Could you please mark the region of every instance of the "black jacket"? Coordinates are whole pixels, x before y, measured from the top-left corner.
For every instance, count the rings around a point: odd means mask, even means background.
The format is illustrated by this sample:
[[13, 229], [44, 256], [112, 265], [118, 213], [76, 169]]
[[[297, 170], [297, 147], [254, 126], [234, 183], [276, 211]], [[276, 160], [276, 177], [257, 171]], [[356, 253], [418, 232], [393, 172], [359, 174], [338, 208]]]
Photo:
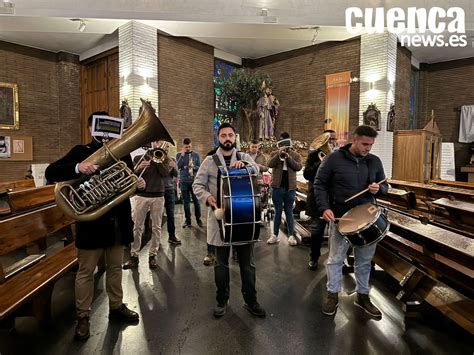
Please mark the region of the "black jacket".
[[[118, 223], [117, 227], [120, 229], [120, 244], [127, 245], [133, 241], [133, 223], [131, 217], [131, 206], [128, 198], [121, 203], [99, 218], [90, 222], [77, 222], [76, 247], [83, 249], [95, 249], [111, 247], [116, 243], [116, 227], [115, 223]], [[82, 174], [76, 174], [75, 169], [76, 164], [84, 160], [101, 147], [101, 144], [93, 140], [89, 145], [78, 145], [72, 148], [64, 157], [49, 165], [45, 172], [46, 179], [51, 182], [57, 182], [79, 178]], [[133, 165], [130, 155], [121, 158], [133, 172]]]
[[308, 155], [305, 163], [305, 167], [303, 173], [304, 178], [307, 180], [307, 189], [306, 210], [306, 214], [314, 218], [318, 218], [321, 214], [318, 210], [316, 203], [314, 189], [314, 181], [319, 167], [321, 163], [321, 161], [318, 156], [318, 151], [311, 151]]
[[[369, 184], [383, 180], [385, 176], [381, 160], [376, 156], [370, 153], [365, 157], [354, 157], [348, 150], [351, 144], [348, 144], [327, 156], [321, 164], [318, 170], [314, 184], [315, 191], [316, 203], [321, 213], [327, 209], [331, 209], [336, 217], [340, 217], [352, 208], [358, 205], [369, 202], [374, 202], [374, 197], [369, 191], [354, 200], [345, 203], [344, 200], [367, 188]], [[388, 184], [384, 183], [380, 185], [380, 189], [376, 196], [382, 195], [388, 193]]]

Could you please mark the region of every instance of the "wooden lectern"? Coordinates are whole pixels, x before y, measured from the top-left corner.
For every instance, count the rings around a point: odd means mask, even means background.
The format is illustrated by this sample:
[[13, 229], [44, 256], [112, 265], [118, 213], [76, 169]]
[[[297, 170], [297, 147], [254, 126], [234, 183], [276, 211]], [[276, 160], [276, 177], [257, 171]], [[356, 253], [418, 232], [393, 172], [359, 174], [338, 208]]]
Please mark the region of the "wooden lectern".
[[412, 181], [426, 183], [433, 179], [440, 179], [442, 137], [432, 114], [432, 118], [423, 129], [411, 130], [402, 130], [394, 132], [394, 151], [392, 167], [392, 178], [398, 180]]

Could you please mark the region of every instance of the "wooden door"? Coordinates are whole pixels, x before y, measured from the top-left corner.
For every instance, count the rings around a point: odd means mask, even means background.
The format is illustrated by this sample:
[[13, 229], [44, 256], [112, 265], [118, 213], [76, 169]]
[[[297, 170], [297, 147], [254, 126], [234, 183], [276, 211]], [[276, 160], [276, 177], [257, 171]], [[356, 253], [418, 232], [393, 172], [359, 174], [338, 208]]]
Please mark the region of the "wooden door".
[[119, 74], [118, 51], [119, 50], [115, 49], [102, 54], [81, 63], [81, 106], [82, 128], [82, 142], [86, 143], [90, 141], [90, 133], [87, 126], [87, 120], [90, 114], [96, 111], [107, 111], [109, 115], [117, 117], [119, 113], [120, 104], [119, 99]]

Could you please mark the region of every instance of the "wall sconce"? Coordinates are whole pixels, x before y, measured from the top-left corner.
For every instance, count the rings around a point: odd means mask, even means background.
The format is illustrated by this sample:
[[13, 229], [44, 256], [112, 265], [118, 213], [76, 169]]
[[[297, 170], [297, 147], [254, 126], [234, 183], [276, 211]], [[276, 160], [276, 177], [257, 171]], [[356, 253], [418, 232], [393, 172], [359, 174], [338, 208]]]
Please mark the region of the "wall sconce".
[[127, 85], [127, 81], [125, 76], [121, 76], [120, 79], [120, 85], [122, 86]]
[[360, 81], [360, 78], [356, 76], [352, 76], [354, 77], [350, 77], [350, 83], [355, 83]]
[[144, 85], [148, 85], [149, 87], [149, 79], [150, 78], [146, 77], [144, 79]]
[[370, 82], [369, 85], [369, 90], [374, 90], [374, 82]]

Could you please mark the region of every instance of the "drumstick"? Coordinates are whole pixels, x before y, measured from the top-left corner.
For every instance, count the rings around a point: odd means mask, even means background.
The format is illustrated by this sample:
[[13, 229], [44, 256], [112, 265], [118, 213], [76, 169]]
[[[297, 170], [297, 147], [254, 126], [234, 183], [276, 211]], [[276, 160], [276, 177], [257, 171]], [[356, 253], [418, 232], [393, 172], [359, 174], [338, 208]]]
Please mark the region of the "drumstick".
[[[341, 218], [334, 218], [334, 220], [339, 220], [343, 218]], [[326, 219], [324, 217], [320, 217], [320, 219]]]
[[[359, 196], [367, 192], [368, 190], [369, 192], [369, 188], [367, 188], [362, 191], [361, 191], [358, 193], [350, 197], [344, 201], [346, 203]], [[386, 178], [377, 183], [378, 185], [383, 183], [388, 179]]]

